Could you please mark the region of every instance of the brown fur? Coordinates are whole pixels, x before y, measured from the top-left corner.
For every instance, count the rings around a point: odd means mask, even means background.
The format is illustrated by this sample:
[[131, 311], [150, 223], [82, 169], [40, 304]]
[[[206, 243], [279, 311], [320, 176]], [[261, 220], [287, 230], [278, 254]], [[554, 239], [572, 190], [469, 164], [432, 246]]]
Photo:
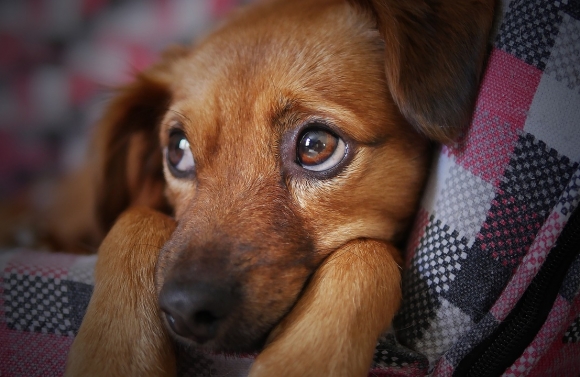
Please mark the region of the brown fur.
[[148, 208], [133, 208], [121, 216], [101, 245], [95, 272], [96, 285], [88, 308], [78, 334], [69, 353], [66, 375], [84, 376], [175, 376], [175, 359], [172, 344], [161, 324], [156, 303], [156, 292], [154, 282], [154, 272], [159, 250], [176, 227], [173, 220]]
[[[126, 361], [146, 358], [162, 368], [172, 363], [163, 329], [153, 298], [152, 272], [156, 265], [157, 293], [169, 280], [210, 279], [232, 285], [243, 297], [214, 337], [200, 348], [250, 352], [265, 346], [252, 367], [251, 376], [365, 375], [377, 338], [388, 327], [400, 301], [399, 253], [393, 245], [401, 239], [416, 207], [428, 166], [428, 141], [420, 132], [438, 141], [447, 141], [467, 124], [478, 82], [493, 10], [493, 1], [383, 1], [297, 0], [266, 2], [232, 16], [228, 22], [193, 49], [173, 49], [155, 66], [138, 76], [111, 104], [98, 133], [93, 168], [96, 173], [95, 207], [101, 231], [105, 231], [125, 209], [136, 204], [172, 213], [177, 223], [174, 232], [161, 214], [134, 210], [117, 223], [101, 247], [95, 292], [69, 360], [67, 375], [166, 375], [146, 361], [142, 369]], [[304, 124], [317, 119], [331, 125], [350, 146], [341, 170], [317, 176], [295, 164], [296, 138]], [[190, 142], [196, 166], [194, 179], [176, 179], [170, 172], [157, 145], [166, 146], [171, 128], [181, 128]], [[114, 287], [123, 288], [121, 298], [109, 296]], [[98, 364], [86, 364], [94, 354]]]

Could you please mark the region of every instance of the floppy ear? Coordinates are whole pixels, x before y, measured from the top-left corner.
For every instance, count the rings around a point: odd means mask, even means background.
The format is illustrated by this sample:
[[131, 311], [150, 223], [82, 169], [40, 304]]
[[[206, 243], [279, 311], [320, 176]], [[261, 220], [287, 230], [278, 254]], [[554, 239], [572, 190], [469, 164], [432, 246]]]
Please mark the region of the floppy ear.
[[432, 139], [443, 143], [452, 141], [469, 122], [476, 96], [483, 64], [487, 51], [488, 37], [493, 21], [495, 0], [350, 0], [355, 4], [372, 13], [385, 43], [385, 68], [388, 85], [396, 103], [407, 120], [420, 131]]
[[176, 61], [185, 54], [185, 49], [173, 48], [164, 54], [160, 63], [139, 74], [132, 83], [120, 89], [106, 110], [104, 117], [98, 126], [95, 140], [96, 168], [96, 191], [95, 196], [96, 214], [101, 228], [106, 232], [125, 209], [132, 205], [140, 205], [156, 209], [168, 213], [169, 207], [164, 195], [165, 184], [162, 167], [162, 154], [160, 148], [158, 134], [158, 125], [169, 104], [171, 98], [170, 85], [173, 74], [172, 69]]

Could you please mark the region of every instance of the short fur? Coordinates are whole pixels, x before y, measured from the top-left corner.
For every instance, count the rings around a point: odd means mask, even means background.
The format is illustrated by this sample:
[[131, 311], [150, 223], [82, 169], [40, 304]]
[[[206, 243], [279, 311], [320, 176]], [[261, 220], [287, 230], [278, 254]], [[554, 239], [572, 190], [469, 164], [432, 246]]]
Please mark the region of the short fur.
[[[170, 282], [219, 282], [241, 297], [213, 338], [198, 347], [230, 351], [262, 350], [252, 367], [251, 376], [363, 376], [368, 370], [377, 338], [389, 325], [400, 303], [399, 253], [394, 245], [400, 241], [414, 213], [426, 174], [429, 157], [429, 138], [441, 142], [449, 141], [468, 124], [482, 67], [494, 6], [492, 0], [389, 1], [293, 0], [260, 3], [233, 15], [228, 22], [192, 49], [174, 48], [164, 55], [160, 63], [141, 74], [111, 104], [98, 131], [91, 168], [95, 173], [94, 209], [98, 220], [93, 233], [106, 232], [126, 208], [138, 205], [173, 215], [176, 224], [157, 211], [131, 208], [113, 227], [100, 249], [95, 292], [68, 361], [67, 375], [133, 375], [145, 376], [172, 375], [174, 358], [154, 297]], [[315, 175], [296, 164], [296, 137], [312, 119], [328, 123], [350, 147], [340, 169]], [[180, 128], [189, 139], [196, 166], [194, 178], [178, 179], [171, 174], [161, 150], [167, 145], [171, 129]], [[178, 341], [190, 342], [170, 332]], [[114, 289], [121, 297], [109, 296]]]

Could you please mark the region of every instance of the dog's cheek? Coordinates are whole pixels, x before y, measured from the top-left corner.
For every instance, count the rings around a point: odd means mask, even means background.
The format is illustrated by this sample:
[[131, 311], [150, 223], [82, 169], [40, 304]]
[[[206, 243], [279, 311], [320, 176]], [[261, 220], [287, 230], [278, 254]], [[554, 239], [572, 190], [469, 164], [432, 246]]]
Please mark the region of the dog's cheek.
[[269, 240], [254, 240], [255, 245], [262, 242], [263, 248], [256, 253], [250, 268], [243, 268], [241, 272], [245, 294], [242, 311], [247, 324], [246, 329], [254, 334], [255, 338], [263, 340], [270, 332], [294, 306], [309, 279], [321, 262], [324, 256], [316, 250], [309, 229], [299, 215], [288, 216], [286, 221], [270, 221], [271, 227], [266, 234], [257, 230], [256, 234]]
[[191, 203], [196, 191], [196, 182], [193, 180], [178, 180], [165, 170], [165, 179], [167, 183], [164, 194], [169, 205], [172, 209], [176, 220], [179, 220], [183, 218], [188, 209], [188, 203]]
[[300, 209], [300, 213], [316, 244], [316, 250], [320, 253], [328, 254], [350, 240], [358, 237], [364, 233], [364, 227], [370, 225], [370, 221], [360, 221], [361, 218], [366, 218], [369, 207], [373, 207], [374, 203], [368, 203], [361, 207], [359, 203], [360, 189], [367, 190], [358, 184], [367, 168], [365, 150], [358, 152], [356, 156], [345, 170], [333, 178], [322, 180], [291, 179], [288, 185], [296, 204]]
[[359, 238], [369, 238], [390, 241], [397, 240], [406, 228], [416, 208], [426, 172], [428, 160], [427, 142], [421, 138], [396, 140], [378, 147], [361, 149], [344, 173], [332, 179], [314, 184], [295, 184], [292, 188], [303, 217], [308, 220], [308, 225], [316, 241], [316, 249], [328, 253], [351, 240]]

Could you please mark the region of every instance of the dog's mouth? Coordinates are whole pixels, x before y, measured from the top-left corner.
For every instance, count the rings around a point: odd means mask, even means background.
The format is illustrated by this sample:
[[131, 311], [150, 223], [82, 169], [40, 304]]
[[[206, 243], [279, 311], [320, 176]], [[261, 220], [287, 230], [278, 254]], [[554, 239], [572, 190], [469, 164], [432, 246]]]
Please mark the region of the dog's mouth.
[[201, 320], [206, 322], [202, 325], [198, 324], [195, 330], [191, 331], [181, 320], [177, 320], [169, 313], [163, 312], [164, 321], [165, 325], [174, 340], [188, 347], [192, 346], [198, 349], [213, 351], [231, 353], [252, 353], [257, 352], [264, 348], [270, 332], [275, 326], [265, 330], [261, 335], [257, 334], [248, 334], [248, 332], [241, 329], [241, 325], [229, 329], [224, 332], [220, 331], [220, 327], [224, 327], [222, 320], [213, 318], [205, 318]]
[[[181, 344], [211, 351], [242, 353], [257, 352], [264, 347], [271, 332], [290, 310], [297, 300], [296, 294], [287, 302], [273, 302], [268, 305], [263, 306], [259, 304], [261, 299], [244, 294], [244, 289], [237, 287], [232, 288], [222, 282], [215, 284], [187, 284], [187, 286], [172, 281], [165, 283], [159, 295], [159, 302], [162, 319], [171, 336]], [[282, 311], [276, 309], [280, 307], [286, 308]], [[276, 301], [283, 300], [276, 297]]]
[[[269, 335], [295, 304], [316, 266], [310, 259], [297, 257], [297, 253], [287, 253], [293, 258], [250, 258], [251, 262], [242, 263], [234, 252], [220, 258], [216, 257], [215, 249], [210, 255], [195, 259], [167, 261], [176, 255], [162, 251], [156, 273], [156, 281], [160, 314], [167, 330], [174, 339], [186, 345], [213, 351], [219, 351], [245, 353], [258, 351], [264, 347]], [[245, 255], [251, 251], [244, 250]]]

